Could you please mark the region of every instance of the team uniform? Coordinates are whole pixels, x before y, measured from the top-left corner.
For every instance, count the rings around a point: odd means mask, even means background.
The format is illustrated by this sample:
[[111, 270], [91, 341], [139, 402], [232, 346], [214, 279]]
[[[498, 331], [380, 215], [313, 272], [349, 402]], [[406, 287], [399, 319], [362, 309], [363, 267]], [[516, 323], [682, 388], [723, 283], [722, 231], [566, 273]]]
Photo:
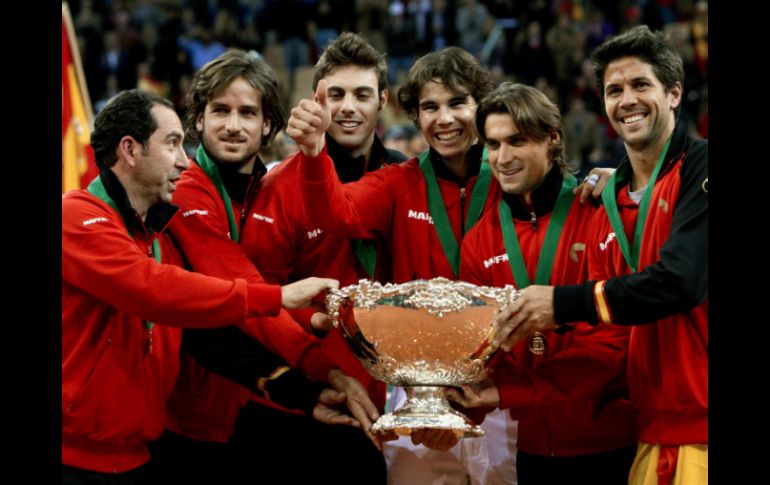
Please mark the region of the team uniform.
[[250, 283], [245, 280], [226, 281], [186, 272], [178, 267], [183, 261], [164, 230], [177, 213], [175, 205], [159, 204], [150, 208], [144, 222], [130, 206], [125, 190], [111, 170], [103, 168], [100, 175], [89, 187], [89, 191], [72, 191], [62, 196], [62, 463], [66, 466], [106, 473], [122, 473], [140, 467], [150, 459], [146, 443], [158, 437], [165, 427], [165, 404], [178, 374], [181, 326], [202, 327], [243, 322], [249, 317], [278, 314], [281, 306], [281, 289], [277, 286]]
[[[244, 225], [243, 249], [269, 282], [284, 284], [310, 276], [337, 278], [342, 286], [352, 284], [363, 278], [383, 279], [389, 263], [388, 255], [379, 241], [357, 241], [337, 236], [322, 230], [310, 222], [306, 213], [308, 204], [303, 191], [299, 190], [300, 176], [299, 159], [290, 158], [271, 170], [261, 181], [259, 195], [249, 209]], [[285, 433], [305, 435], [302, 443], [288, 442], [294, 454], [309, 457], [320, 466], [344, 447], [351, 464], [344, 472], [335, 472], [335, 480], [356, 482], [364, 471], [371, 483], [385, 480], [385, 467], [382, 455], [359, 430], [313, 422], [302, 416], [287, 415], [259, 405], [249, 405], [245, 411], [237, 438], [247, 450], [253, 445], [247, 431], [258, 427], [264, 431], [266, 422]], [[403, 154], [385, 149], [375, 135], [369, 159], [364, 157], [352, 158], [347, 150], [328, 137], [328, 146], [343, 183], [359, 179], [364, 174], [404, 160]], [[386, 385], [372, 378], [354, 355], [337, 329], [333, 329], [321, 340], [323, 348], [345, 373], [358, 379], [367, 389], [372, 400], [381, 411], [385, 405]], [[313, 466], [291, 472], [318, 475]], [[268, 451], [273, 453], [286, 452], [280, 445]]]
[[[631, 400], [639, 410], [640, 453], [637, 460], [648, 458], [646, 462], [657, 469], [657, 478], [666, 483], [675, 471], [678, 453], [685, 453], [691, 462], [687, 469], [707, 471], [708, 409], [708, 144], [688, 137], [685, 123], [678, 121], [653, 188], [639, 249], [638, 272], [632, 272], [621, 250], [616, 233], [606, 211], [598, 211], [592, 222], [596, 237], [588, 244], [589, 277], [595, 281], [581, 287], [557, 288], [553, 297], [556, 321], [569, 321], [576, 317], [606, 324], [632, 325], [628, 361], [628, 377]], [[633, 241], [639, 206], [631, 197], [627, 183], [605, 189], [615, 191], [619, 216], [629, 241]], [[634, 476], [644, 475], [644, 471], [635, 463]], [[627, 159], [618, 167], [619, 172], [628, 168], [629, 163]], [[675, 480], [684, 480], [678, 471]], [[648, 455], [660, 455], [660, 461]]]
[[[392, 257], [391, 280], [396, 284], [418, 279], [430, 279], [436, 277], [457, 278], [457, 272], [445, 254], [429, 209], [425, 176], [416, 158], [369, 173], [357, 182], [340, 184], [331, 159], [324, 148], [317, 158], [311, 159], [299, 153], [294, 156], [303, 160], [300, 164], [302, 188], [307, 198], [306, 210], [310, 219], [324, 230], [340, 236], [365, 239], [382, 238]], [[471, 205], [470, 201], [474, 191], [481, 165], [482, 146], [478, 145], [472, 148], [468, 156], [470, 163], [468, 181], [460, 184], [453, 179], [437, 152], [430, 149], [430, 161], [455, 241], [461, 241], [467, 229], [464, 224]], [[480, 213], [492, 206], [501, 193], [497, 184], [489, 184], [480, 191], [487, 190]]]
[[[438, 277], [457, 279], [459, 268], [459, 243], [476, 218], [494, 204], [500, 194], [499, 185], [489, 183], [488, 163], [482, 165], [483, 145], [471, 147], [467, 156], [469, 167], [467, 180], [459, 181], [451, 174], [438, 153], [431, 148], [419, 157], [369, 173], [356, 182], [342, 184], [327, 146], [317, 157], [311, 158], [299, 153], [294, 156], [299, 159], [301, 188], [307, 198], [306, 210], [311, 221], [323, 230], [341, 237], [383, 240], [392, 260], [388, 278], [395, 283]], [[412, 445], [408, 436], [384, 444], [390, 483], [461, 483], [469, 472], [476, 482], [492, 484], [501, 482], [490, 469], [489, 436], [483, 440], [464, 440], [447, 453]], [[437, 188], [435, 201], [446, 218], [444, 237], [439, 235], [429, 201], [429, 187], [433, 182]], [[387, 411], [391, 411], [403, 402], [405, 394], [401, 388], [395, 387]], [[456, 252], [445, 253], [446, 239], [453, 239]], [[495, 442], [494, 448], [509, 448], [512, 444]], [[500, 433], [499, 438], [507, 441], [507, 433]]]
[[[284, 310], [277, 317], [264, 320], [262, 325], [244, 325], [202, 330], [185, 330], [180, 377], [168, 403], [168, 432], [153, 448], [158, 476], [179, 476], [178, 463], [191, 462], [184, 469], [191, 478], [237, 475], [237, 463], [228, 447], [216, 445], [226, 443], [232, 435], [239, 412], [251, 396], [273, 406], [281, 404], [306, 412], [311, 412], [329, 371], [336, 366], [322, 351], [319, 341], [304, 329]], [[238, 243], [246, 206], [254, 200], [264, 168], [258, 159], [252, 174], [240, 174], [227, 165], [216, 165], [200, 147], [195, 161], [179, 182], [174, 198], [182, 213], [168, 229], [184, 258], [185, 265], [193, 271], [229, 279], [242, 278], [254, 282], [264, 281], [252, 263], [246, 257]], [[300, 370], [313, 379], [315, 383], [301, 376], [299, 370], [289, 370], [289, 366]]]
[[[625, 373], [629, 330], [621, 327], [593, 327], [586, 323], [577, 323], [569, 333], [544, 332], [545, 351], [541, 356], [531, 352], [527, 341], [522, 342], [496, 360], [491, 376], [500, 393], [500, 408], [509, 410], [511, 419], [518, 420], [517, 469], [520, 483], [555, 483], [566, 478], [594, 483], [622, 483], [627, 475], [633, 455], [636, 440], [635, 411], [628, 400]], [[462, 250], [461, 279], [475, 284], [500, 287], [510, 283], [520, 289], [536, 279], [537, 272], [550, 222], [556, 218], [554, 209], [561, 190], [568, 194], [564, 200], [569, 204], [570, 188], [562, 189], [563, 177], [555, 166], [541, 185], [532, 192], [533, 208], [526, 207], [519, 196], [504, 193], [497, 206], [486, 214], [464, 239]], [[587, 222], [596, 210], [590, 203], [582, 204], [574, 196], [567, 210], [556, 246], [549, 280], [540, 284], [572, 284], [586, 279], [587, 269], [585, 249], [590, 230]], [[508, 253], [504, 240], [502, 215], [499, 208], [503, 203], [508, 209], [521, 252], [520, 256]], [[516, 282], [509, 261], [509, 257], [522, 257], [529, 281]]]

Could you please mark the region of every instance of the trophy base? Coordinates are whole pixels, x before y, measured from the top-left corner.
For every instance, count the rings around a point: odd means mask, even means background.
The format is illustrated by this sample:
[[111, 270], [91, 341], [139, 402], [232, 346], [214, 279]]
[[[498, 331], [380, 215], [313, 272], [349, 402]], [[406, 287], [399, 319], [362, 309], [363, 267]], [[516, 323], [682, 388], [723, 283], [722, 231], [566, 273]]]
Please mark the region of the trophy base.
[[406, 386], [407, 401], [395, 412], [382, 415], [373, 425], [372, 432], [376, 434], [385, 434], [389, 432], [394, 432], [399, 435], [409, 436], [413, 430], [423, 428], [444, 429], [453, 431], [459, 438], [480, 437], [485, 434], [480, 426], [474, 424], [465, 416], [451, 407], [444, 394], [445, 387], [437, 386]]

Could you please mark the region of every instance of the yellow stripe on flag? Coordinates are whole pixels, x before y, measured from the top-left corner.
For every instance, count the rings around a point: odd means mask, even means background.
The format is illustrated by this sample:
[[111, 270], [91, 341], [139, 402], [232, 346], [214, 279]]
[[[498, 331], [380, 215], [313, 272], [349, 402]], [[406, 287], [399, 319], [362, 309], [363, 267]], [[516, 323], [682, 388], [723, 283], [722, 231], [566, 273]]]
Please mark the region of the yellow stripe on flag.
[[62, 143], [63, 170], [62, 174], [63, 182], [63, 191], [81, 188], [81, 177], [89, 170], [87, 148], [90, 142], [90, 134], [81, 95], [80, 96], [73, 65], [68, 66], [69, 86], [75, 88], [70, 90], [69, 94], [70, 98], [71, 115]]
[[79, 61], [79, 53], [76, 43], [71, 18], [67, 4], [63, 1], [62, 6], [62, 192], [85, 187], [97, 172], [90, 147], [90, 121], [91, 117], [90, 102], [87, 92], [82, 92], [86, 89], [85, 80], [79, 78], [78, 73], [83, 69], [78, 69]]

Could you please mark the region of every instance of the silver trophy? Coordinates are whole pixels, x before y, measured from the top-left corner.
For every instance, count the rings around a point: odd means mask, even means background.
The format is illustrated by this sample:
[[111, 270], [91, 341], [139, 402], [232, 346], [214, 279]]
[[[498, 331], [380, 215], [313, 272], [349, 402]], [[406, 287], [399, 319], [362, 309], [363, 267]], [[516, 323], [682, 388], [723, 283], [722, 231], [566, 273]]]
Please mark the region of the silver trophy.
[[408, 400], [397, 411], [380, 416], [371, 429], [377, 434], [391, 431], [408, 436], [414, 428], [450, 429], [461, 437], [476, 437], [484, 435], [482, 429], [450, 406], [445, 396], [445, 387], [483, 381], [487, 375], [486, 365], [495, 353], [490, 346], [493, 335], [495, 315], [519, 295], [511, 285], [500, 288], [485, 287], [443, 278], [418, 280], [396, 285], [361, 280], [358, 284], [331, 291], [326, 298], [328, 312], [335, 326], [340, 329], [357, 357], [372, 376], [379, 380], [405, 388]]

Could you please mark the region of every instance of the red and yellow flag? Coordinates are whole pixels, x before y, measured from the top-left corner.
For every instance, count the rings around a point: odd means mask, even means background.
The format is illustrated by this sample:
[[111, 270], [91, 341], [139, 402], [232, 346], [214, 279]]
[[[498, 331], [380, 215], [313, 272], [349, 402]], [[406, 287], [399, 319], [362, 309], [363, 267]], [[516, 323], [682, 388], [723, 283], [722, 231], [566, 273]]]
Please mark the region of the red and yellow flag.
[[86, 187], [91, 180], [99, 173], [95, 164], [93, 151], [89, 144], [92, 114], [87, 91], [84, 80], [77, 74], [83, 70], [77, 68], [80, 64], [79, 53], [75, 40], [73, 26], [67, 5], [63, 2], [62, 7], [62, 192]]

